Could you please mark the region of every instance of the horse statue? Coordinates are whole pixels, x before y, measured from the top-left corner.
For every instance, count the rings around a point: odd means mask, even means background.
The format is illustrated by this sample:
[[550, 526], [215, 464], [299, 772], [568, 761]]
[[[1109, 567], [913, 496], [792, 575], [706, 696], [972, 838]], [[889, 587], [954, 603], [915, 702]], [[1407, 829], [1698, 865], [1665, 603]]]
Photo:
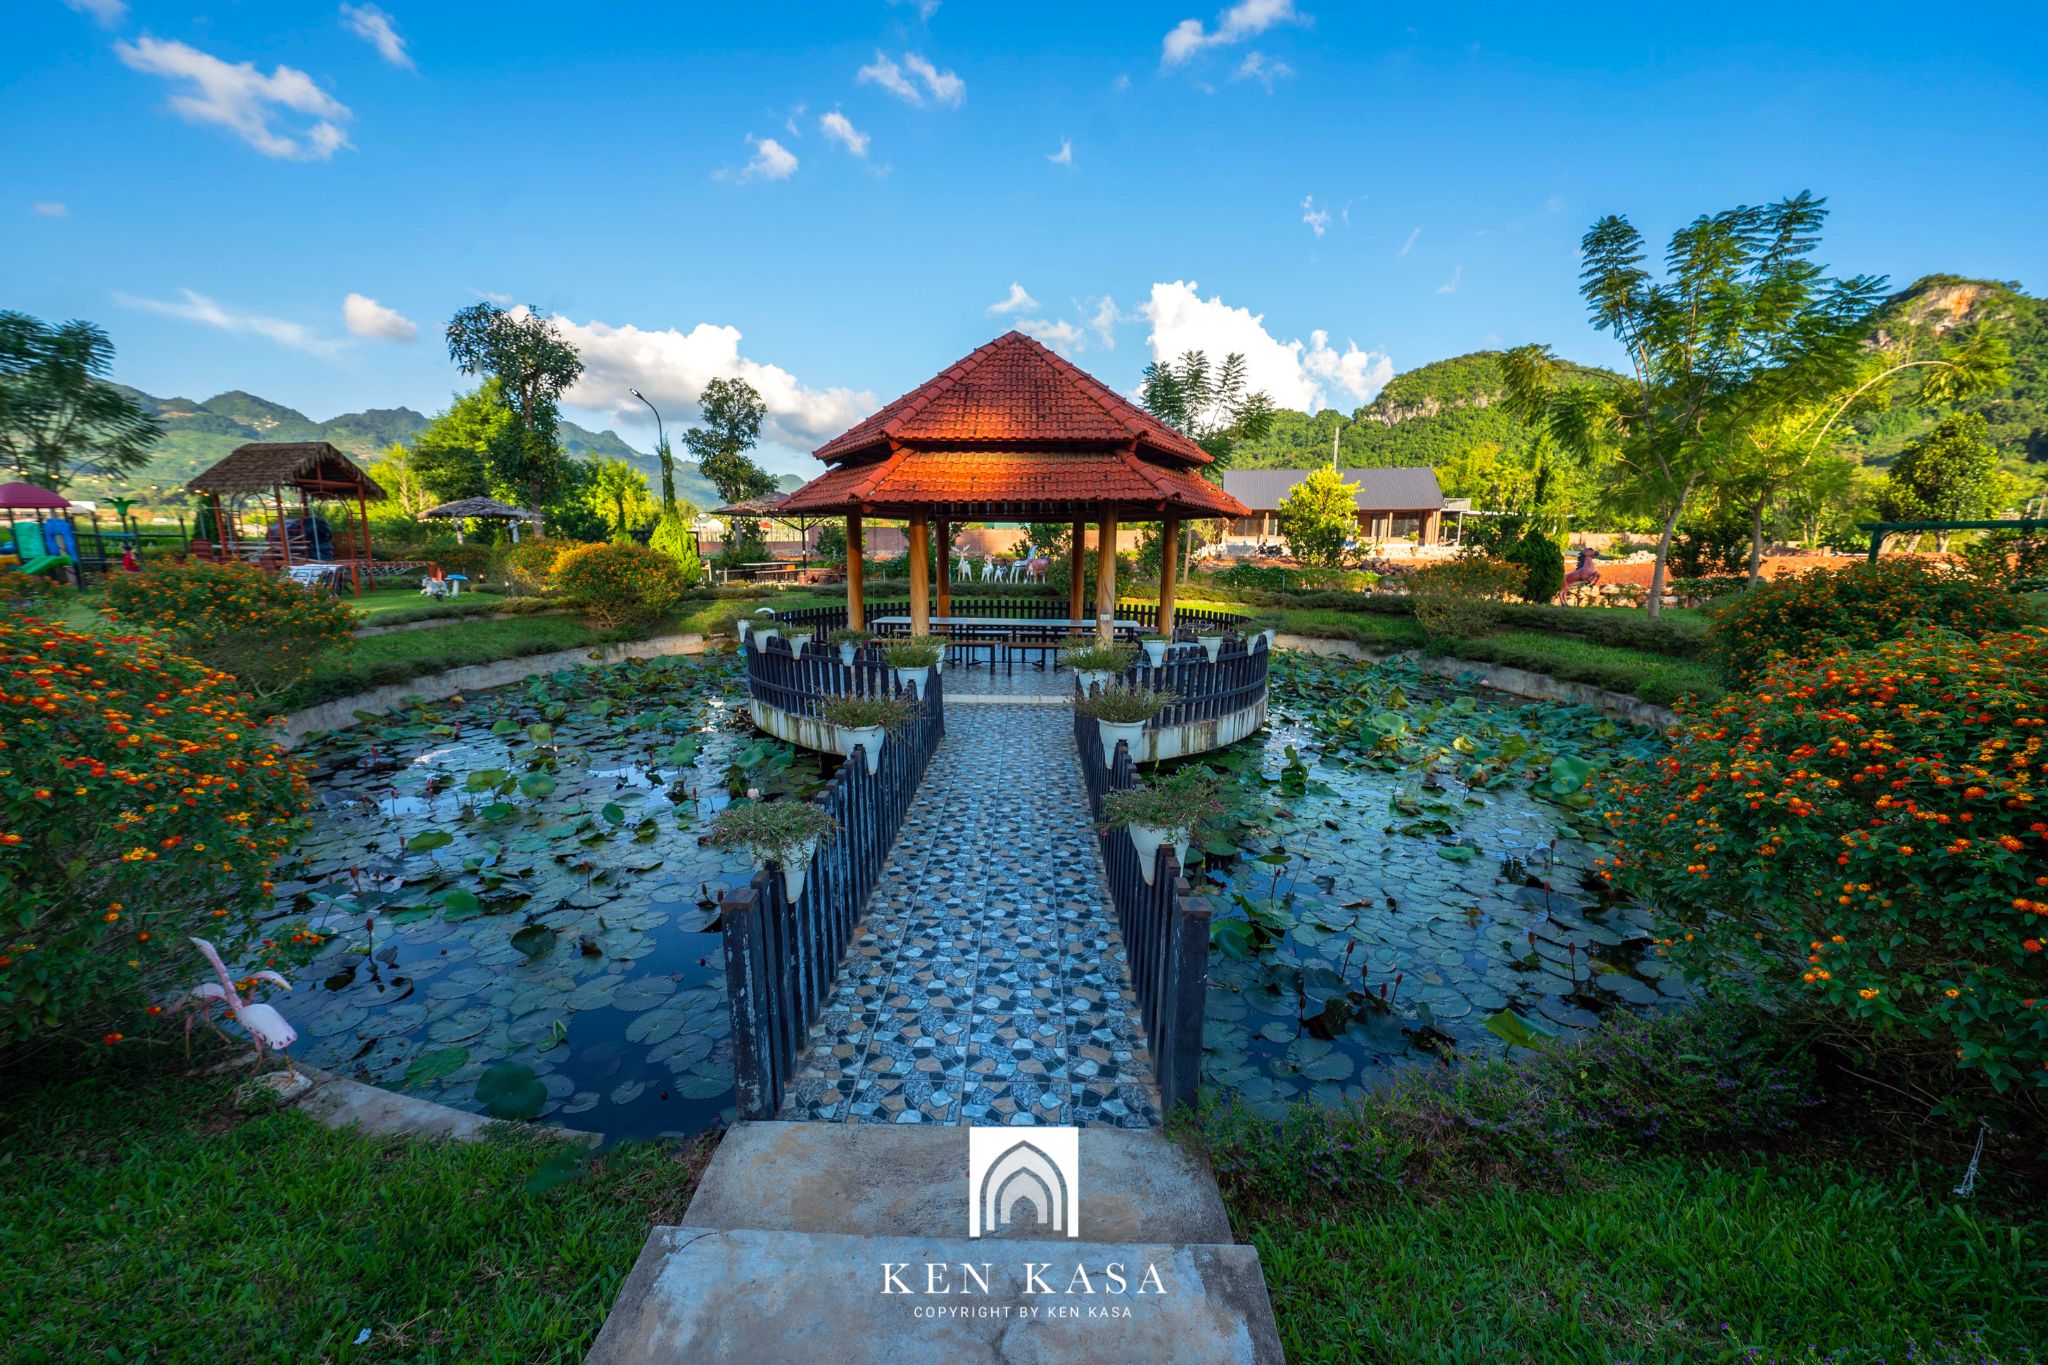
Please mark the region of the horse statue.
[[1595, 553], [1591, 548], [1582, 546], [1578, 549], [1576, 565], [1564, 578], [1559, 597], [1559, 605], [1563, 604], [1571, 589], [1581, 584], [1589, 586], [1597, 584], [1600, 579], [1599, 571], [1594, 565]]

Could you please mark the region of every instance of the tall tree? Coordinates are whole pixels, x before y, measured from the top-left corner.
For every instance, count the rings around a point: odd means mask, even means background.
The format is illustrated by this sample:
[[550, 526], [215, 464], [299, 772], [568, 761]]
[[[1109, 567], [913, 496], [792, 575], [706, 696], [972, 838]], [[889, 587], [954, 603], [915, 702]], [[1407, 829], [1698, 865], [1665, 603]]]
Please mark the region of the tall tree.
[[622, 458], [604, 457], [591, 462], [591, 476], [587, 494], [591, 509], [601, 515], [613, 536], [627, 535], [654, 518], [659, 509], [651, 496], [645, 476]]
[[1581, 289], [1596, 329], [1612, 334], [1628, 354], [1629, 373], [1608, 380], [1575, 373], [1546, 346], [1519, 346], [1502, 357], [1512, 415], [1540, 424], [1561, 449], [1589, 461], [1604, 450], [1613, 454], [1617, 500], [1653, 515], [1661, 530], [1647, 607], [1652, 617], [1660, 611], [1671, 540], [1692, 496], [1743, 449], [1751, 432], [1814, 393], [1838, 391], [1855, 372], [1883, 283], [1882, 277], [1827, 278], [1812, 259], [1826, 214], [1823, 200], [1804, 192], [1773, 205], [1741, 207], [1695, 220], [1671, 235], [1661, 282], [1645, 269], [1643, 236], [1622, 216], [1603, 217], [1583, 237]]
[[457, 312], [445, 329], [449, 354], [465, 373], [497, 380], [496, 399], [513, 417], [513, 424], [494, 447], [491, 460], [494, 477], [519, 490], [522, 501], [538, 513], [559, 499], [572, 479], [558, 435], [560, 397], [582, 374], [582, 363], [573, 345], [563, 338], [552, 323], [528, 308], [508, 311], [486, 302]]
[[1271, 399], [1263, 390], [1249, 390], [1245, 357], [1240, 353], [1229, 353], [1220, 367], [1213, 367], [1204, 351], [1186, 351], [1177, 361], [1148, 363], [1143, 375], [1142, 402], [1149, 413], [1203, 448], [1216, 463], [1204, 472], [1216, 479], [1239, 443], [1263, 439], [1271, 430], [1277, 413]]
[[114, 347], [104, 330], [78, 319], [53, 327], [21, 312], [0, 311], [0, 456], [19, 479], [59, 492], [73, 476], [85, 473], [123, 475], [142, 468], [162, 431], [160, 422], [104, 379], [114, 363]]
[[1358, 530], [1357, 488], [1345, 480], [1334, 465], [1319, 466], [1290, 491], [1277, 510], [1278, 527], [1295, 557], [1306, 567], [1318, 569], [1342, 568], [1346, 545]]
[[495, 496], [524, 504], [526, 492], [499, 475], [496, 463], [499, 453], [517, 448], [516, 418], [500, 399], [497, 379], [491, 379], [472, 392], [455, 396], [448, 407], [412, 439], [412, 462], [417, 475], [438, 502], [478, 496]]
[[[767, 408], [759, 393], [743, 378], [710, 380], [699, 400], [703, 425], [686, 430], [683, 441], [705, 477], [728, 505], [777, 492], [776, 480], [746, 453], [756, 444]], [[761, 538], [759, 521], [749, 518], [730, 518], [723, 554], [729, 561], [745, 552], [740, 547], [757, 544]]]
[[415, 519], [445, 499], [437, 498], [423, 477], [413, 452], [402, 443], [394, 442], [369, 467], [368, 473], [387, 492], [402, 514]]
[[[1987, 438], [1987, 421], [1981, 414], [1971, 413], [1947, 417], [1932, 431], [1900, 452], [1889, 471], [1882, 507], [1886, 521], [1948, 521], [1969, 519], [1983, 514], [1991, 495], [1998, 454]], [[1944, 552], [1948, 549], [1949, 531], [1936, 531], [1937, 548]]]

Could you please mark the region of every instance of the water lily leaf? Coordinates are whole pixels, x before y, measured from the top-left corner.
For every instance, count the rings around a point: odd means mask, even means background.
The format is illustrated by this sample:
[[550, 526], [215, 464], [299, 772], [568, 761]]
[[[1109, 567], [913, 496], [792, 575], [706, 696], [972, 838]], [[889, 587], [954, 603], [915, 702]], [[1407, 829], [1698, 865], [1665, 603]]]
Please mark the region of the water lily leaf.
[[466, 1047], [451, 1046], [424, 1053], [413, 1059], [405, 1069], [404, 1080], [407, 1087], [415, 1087], [450, 1076], [468, 1062], [470, 1053]]
[[600, 813], [604, 819], [615, 825], [623, 823], [626, 817], [623, 807], [615, 802], [607, 802], [601, 808]]
[[1512, 1046], [1534, 1048], [1542, 1039], [1553, 1037], [1551, 1033], [1511, 1009], [1504, 1009], [1486, 1019], [1485, 1028]]
[[478, 897], [473, 892], [460, 888], [452, 888], [441, 893], [438, 899], [446, 919], [457, 921], [474, 917], [481, 913], [482, 907]]
[[406, 844], [407, 851], [416, 853], [433, 851], [453, 843], [453, 835], [443, 830], [426, 830], [412, 837]]
[[632, 1080], [620, 1083], [611, 1093], [610, 1099], [613, 1104], [627, 1104], [638, 1098], [644, 1091], [646, 1086], [644, 1081]]
[[548, 798], [557, 790], [558, 783], [556, 778], [546, 773], [529, 773], [521, 776], [518, 781], [518, 788], [523, 795], [536, 800]]
[[552, 742], [554, 738], [554, 730], [552, 725], [544, 723], [536, 723], [528, 726], [526, 732], [530, 740], [537, 744], [546, 744]]
[[494, 789], [506, 780], [508, 775], [504, 769], [483, 769], [470, 772], [465, 781], [466, 790], [472, 793], [478, 793]]
[[497, 720], [492, 726], [490, 732], [495, 736], [509, 736], [519, 732], [520, 726], [516, 721], [508, 717]]
[[498, 1063], [486, 1069], [477, 1082], [476, 1098], [495, 1119], [516, 1121], [530, 1120], [538, 1116], [547, 1103], [547, 1090], [531, 1067], [508, 1061]]
[[1452, 845], [1437, 848], [1438, 857], [1456, 863], [1470, 863], [1477, 855], [1477, 849], [1467, 845]]
[[511, 945], [530, 959], [536, 959], [545, 954], [554, 946], [557, 936], [553, 930], [541, 925], [534, 924], [523, 927], [511, 936]]

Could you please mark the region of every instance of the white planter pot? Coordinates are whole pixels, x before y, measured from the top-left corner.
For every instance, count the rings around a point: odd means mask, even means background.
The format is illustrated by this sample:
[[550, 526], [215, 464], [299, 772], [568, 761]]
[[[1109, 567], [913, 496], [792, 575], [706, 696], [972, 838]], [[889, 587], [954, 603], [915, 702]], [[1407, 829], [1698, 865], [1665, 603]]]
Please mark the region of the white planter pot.
[[851, 668], [854, 663], [858, 647], [851, 641], [840, 642], [839, 649], [839, 654], [842, 665]]
[[747, 644], [751, 630], [754, 624], [753, 620], [746, 618], [739, 618], [735, 624], [738, 643], [743, 647]]
[[1265, 628], [1255, 634], [1253, 638], [1257, 643], [1256, 647], [1271, 649], [1277, 637], [1277, 630], [1273, 628]]
[[927, 665], [914, 668], [892, 667], [893, 680], [899, 685], [908, 685], [912, 687], [917, 697], [921, 700], [925, 695], [929, 680], [930, 669]]
[[814, 632], [809, 630], [792, 630], [785, 637], [793, 655], [801, 656], [804, 649], [814, 636]]
[[1219, 635], [1198, 635], [1197, 640], [1207, 653], [1209, 661], [1213, 664], [1217, 662], [1224, 637]]
[[[806, 842], [798, 854], [781, 864], [781, 872], [786, 898], [792, 905], [799, 899], [807, 882], [809, 868], [817, 847], [818, 842], [814, 839]], [[765, 869], [769, 861], [757, 856], [755, 862], [757, 870]]]
[[1156, 877], [1156, 854], [1162, 846], [1171, 844], [1180, 863], [1184, 868], [1189, 841], [1186, 831], [1129, 824], [1126, 828], [1137, 855], [1142, 876], [1147, 885], [1154, 884]]
[[1116, 745], [1120, 739], [1127, 744], [1134, 762], [1141, 762], [1144, 756], [1143, 736], [1146, 722], [1115, 722], [1098, 719], [1098, 729], [1107, 767], [1114, 767]]
[[770, 625], [757, 625], [752, 632], [752, 642], [754, 646], [765, 649], [768, 642], [774, 638], [780, 633], [778, 627]]
[[938, 645], [939, 655], [933, 666], [934, 673], [942, 675], [947, 653], [947, 644], [939, 641]]
[[857, 746], [864, 746], [865, 758], [868, 771], [873, 774], [878, 771], [880, 752], [886, 733], [884, 727], [878, 726], [863, 727], [837, 727], [837, 734], [840, 752], [844, 758], [851, 759]]
[[1151, 667], [1156, 668], [1163, 666], [1167, 650], [1170, 646], [1169, 642], [1148, 640], [1141, 643], [1146, 654], [1148, 663]]
[[1108, 687], [1115, 675], [1108, 670], [1077, 670], [1077, 680], [1083, 695], [1087, 695], [1092, 687]]

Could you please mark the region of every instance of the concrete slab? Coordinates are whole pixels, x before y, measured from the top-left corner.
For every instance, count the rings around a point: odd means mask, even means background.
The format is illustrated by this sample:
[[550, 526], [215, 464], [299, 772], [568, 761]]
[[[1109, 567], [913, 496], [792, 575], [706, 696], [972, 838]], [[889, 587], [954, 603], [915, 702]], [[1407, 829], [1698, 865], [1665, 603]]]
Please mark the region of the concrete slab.
[[[653, 1362], [828, 1361], [835, 1365], [943, 1365], [1166, 1361], [1181, 1365], [1279, 1365], [1285, 1360], [1253, 1247], [1014, 1242], [664, 1227], [655, 1230], [587, 1359], [589, 1365], [646, 1365]], [[987, 1289], [962, 1267], [973, 1265]]]
[[[843, 1125], [777, 1121], [740, 1123], [723, 1138], [685, 1214], [684, 1227], [965, 1238], [968, 1230], [968, 1129], [958, 1126]], [[1200, 1160], [1156, 1131], [1086, 1127], [1079, 1134], [1078, 1224], [1082, 1241], [1106, 1243], [1229, 1243], [1233, 1235], [1214, 1179]]]
[[300, 1064], [298, 1070], [313, 1082], [312, 1088], [293, 1107], [323, 1125], [338, 1129], [354, 1127], [367, 1134], [382, 1136], [405, 1136], [466, 1142], [485, 1141], [496, 1129], [507, 1128], [596, 1148], [603, 1140], [600, 1134], [548, 1125], [511, 1125], [420, 1098], [395, 1093]]

